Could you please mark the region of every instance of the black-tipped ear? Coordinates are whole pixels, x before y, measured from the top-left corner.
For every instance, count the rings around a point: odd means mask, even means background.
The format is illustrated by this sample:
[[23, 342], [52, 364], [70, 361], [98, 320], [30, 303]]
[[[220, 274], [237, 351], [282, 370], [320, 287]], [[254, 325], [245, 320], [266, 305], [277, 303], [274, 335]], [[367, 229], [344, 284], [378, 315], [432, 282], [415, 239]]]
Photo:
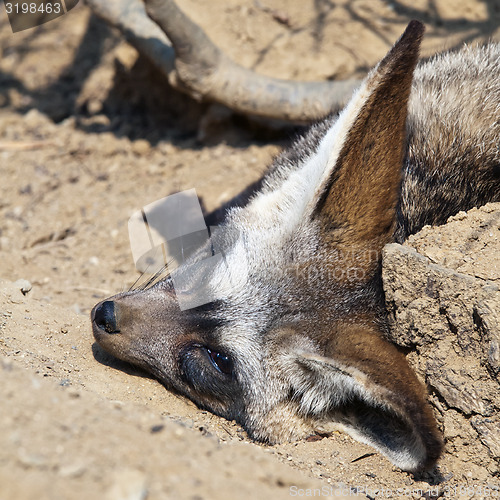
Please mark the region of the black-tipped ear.
[[[369, 75], [339, 118], [339, 138], [343, 138], [340, 148], [333, 151], [329, 163], [334, 165], [330, 178], [326, 180], [316, 206], [315, 214], [322, 224], [326, 240], [332, 228], [347, 228], [345, 235], [340, 238], [346, 245], [370, 243], [372, 249], [379, 249], [392, 238], [395, 220], [395, 210], [400, 184], [402, 164], [405, 147], [407, 107], [414, 71], [418, 58], [420, 44], [425, 27], [419, 21], [412, 21], [387, 55]], [[335, 244], [339, 244], [339, 234], [334, 234]]]
[[426, 400], [425, 390], [409, 366], [404, 356], [391, 344], [382, 338], [376, 330], [365, 326], [352, 324], [343, 326], [341, 339], [331, 341], [325, 356], [312, 353], [299, 353], [296, 359], [301, 375], [295, 388], [303, 412], [320, 420], [338, 423], [356, 439], [376, 448], [401, 469], [414, 472], [431, 468], [440, 456], [443, 444], [430, 406]]

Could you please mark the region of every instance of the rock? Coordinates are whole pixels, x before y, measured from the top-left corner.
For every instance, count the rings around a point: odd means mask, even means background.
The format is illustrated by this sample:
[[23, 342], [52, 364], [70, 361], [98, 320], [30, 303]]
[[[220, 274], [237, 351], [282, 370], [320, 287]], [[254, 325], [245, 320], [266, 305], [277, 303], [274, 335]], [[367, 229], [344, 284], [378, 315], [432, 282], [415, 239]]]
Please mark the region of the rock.
[[[390, 339], [409, 352], [408, 359], [416, 371], [427, 383], [431, 393], [440, 403], [436, 407], [444, 426], [445, 438], [452, 448], [455, 440], [471, 436], [487, 450], [488, 455], [500, 464], [500, 204], [496, 203], [451, 217], [446, 225], [438, 227], [426, 227], [419, 233], [410, 237], [404, 245], [392, 244], [386, 246], [383, 253], [383, 277], [387, 308], [391, 325]], [[446, 418], [446, 412], [455, 411], [464, 418]]]
[[146, 477], [144, 473], [138, 470], [130, 469], [125, 469], [115, 472], [112, 485], [105, 496], [106, 500], [145, 500], [147, 496], [147, 488]]
[[23, 295], [27, 295], [32, 289], [32, 283], [27, 280], [23, 279], [19, 279], [12, 284], [21, 291]]
[[49, 118], [38, 110], [33, 108], [26, 113], [24, 117], [24, 121], [28, 127], [39, 127], [47, 125], [52, 125]]
[[483, 418], [476, 416], [471, 419], [471, 424], [478, 433], [481, 440], [495, 458], [500, 458], [500, 418], [496, 417], [492, 418]]
[[146, 155], [151, 151], [151, 147], [150, 143], [146, 140], [142, 139], [138, 139], [132, 143], [131, 149], [136, 155], [141, 156]]

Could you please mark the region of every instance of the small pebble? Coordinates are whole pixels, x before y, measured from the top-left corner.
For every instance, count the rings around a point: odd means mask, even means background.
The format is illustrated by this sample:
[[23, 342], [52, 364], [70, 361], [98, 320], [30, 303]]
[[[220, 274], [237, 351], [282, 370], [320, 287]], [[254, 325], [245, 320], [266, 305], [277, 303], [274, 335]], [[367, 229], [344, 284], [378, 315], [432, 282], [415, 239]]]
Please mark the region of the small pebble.
[[137, 155], [145, 155], [150, 152], [151, 148], [150, 144], [147, 140], [141, 139], [137, 140], [132, 143], [132, 151]]
[[148, 495], [146, 478], [145, 474], [137, 470], [131, 469], [124, 469], [114, 473], [112, 479], [112, 485], [108, 490], [105, 496], [106, 500], [145, 500]]
[[59, 468], [58, 473], [60, 477], [67, 478], [81, 477], [86, 471], [86, 467], [82, 464], [67, 464]]
[[20, 279], [16, 281], [15, 280], [14, 285], [24, 294], [22, 295], [27, 295], [32, 289], [32, 283], [25, 279]]

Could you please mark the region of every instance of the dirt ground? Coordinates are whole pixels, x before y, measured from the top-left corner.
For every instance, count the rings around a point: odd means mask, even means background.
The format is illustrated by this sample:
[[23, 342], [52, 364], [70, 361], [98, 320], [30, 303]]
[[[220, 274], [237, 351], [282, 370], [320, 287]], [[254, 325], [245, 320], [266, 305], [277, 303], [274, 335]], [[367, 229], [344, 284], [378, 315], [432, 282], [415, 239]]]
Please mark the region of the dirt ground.
[[[271, 158], [288, 140], [293, 131], [278, 132], [194, 101], [168, 88], [155, 71], [117, 34], [79, 5], [67, 15], [40, 27], [12, 35], [4, 8], [0, 15], [0, 243], [0, 282], [0, 500], [106, 498], [110, 499], [215, 498], [272, 498], [336, 494], [331, 486], [342, 485], [344, 494], [377, 497], [500, 496], [498, 472], [449, 451], [444, 454], [437, 471], [416, 478], [393, 467], [384, 457], [340, 434], [327, 438], [269, 447], [252, 443], [237, 425], [201, 411], [134, 368], [110, 358], [93, 343], [88, 315], [93, 305], [104, 297], [129, 288], [137, 278], [128, 241], [127, 220], [134, 211], [170, 193], [195, 187], [207, 211], [219, 206], [260, 175]], [[382, 57], [412, 17], [427, 23], [422, 57], [471, 41], [500, 40], [500, 5], [497, 0], [335, 0], [211, 0], [184, 0], [177, 2], [228, 55], [256, 71], [281, 78], [314, 80], [360, 77]], [[29, 280], [32, 289], [24, 295], [20, 290], [28, 285], [20, 280]]]

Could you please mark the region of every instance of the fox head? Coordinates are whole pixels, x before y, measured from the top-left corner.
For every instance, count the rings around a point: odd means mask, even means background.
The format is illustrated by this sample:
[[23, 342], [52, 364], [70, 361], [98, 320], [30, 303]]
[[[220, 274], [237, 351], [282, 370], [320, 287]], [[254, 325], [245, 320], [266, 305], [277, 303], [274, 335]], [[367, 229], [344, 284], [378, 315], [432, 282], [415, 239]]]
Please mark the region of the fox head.
[[166, 385], [183, 394], [203, 408], [240, 423], [254, 439], [270, 443], [299, 439], [311, 434], [342, 428], [359, 440], [375, 447], [402, 469], [415, 471], [433, 467], [443, 447], [424, 388], [411, 370], [403, 354], [387, 341], [381, 281], [381, 249], [393, 239], [405, 144], [407, 105], [423, 29], [421, 23], [413, 21], [385, 58], [370, 73], [343, 112], [316, 125], [288, 151], [279, 156], [246, 204], [229, 208], [219, 230], [225, 257], [205, 277], [204, 287], [226, 290], [216, 300], [181, 311], [171, 275], [148, 289], [122, 293], [98, 304], [92, 312], [93, 333], [99, 345], [115, 356], [145, 368]]

